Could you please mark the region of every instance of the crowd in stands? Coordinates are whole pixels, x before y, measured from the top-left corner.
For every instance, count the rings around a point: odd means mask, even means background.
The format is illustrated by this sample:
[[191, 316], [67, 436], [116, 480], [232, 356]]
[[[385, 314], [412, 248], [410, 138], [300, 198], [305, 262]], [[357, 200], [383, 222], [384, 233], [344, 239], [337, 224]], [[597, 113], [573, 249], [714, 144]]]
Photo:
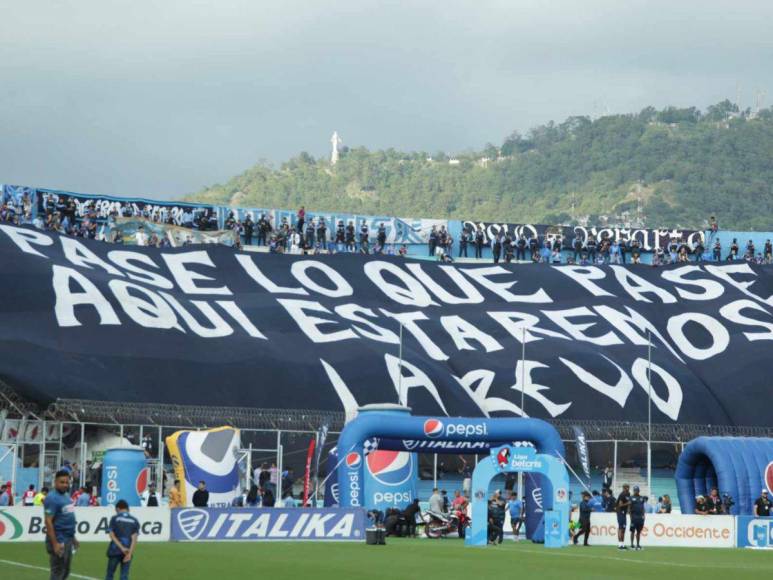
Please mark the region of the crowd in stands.
[[[643, 250], [638, 240], [617, 241], [604, 232], [599, 239], [592, 235], [567, 239], [560, 236], [515, 236], [502, 231], [489, 241], [481, 230], [464, 229], [456, 241], [445, 226], [433, 227], [427, 238], [429, 256], [444, 262], [453, 262], [455, 242], [458, 246], [457, 258], [483, 258], [484, 248], [490, 248], [494, 263], [529, 262], [534, 263], [592, 265], [640, 263]], [[240, 221], [232, 211], [226, 219], [223, 228], [235, 232], [237, 250], [243, 245], [266, 246], [271, 253], [308, 254], [356, 253], [366, 254], [408, 255], [407, 245], [388, 244], [386, 224], [381, 222], [373, 232], [365, 220], [358, 225], [352, 220], [328, 224], [323, 216], [307, 218], [305, 207], [300, 207], [293, 225], [284, 217], [280, 224], [273, 224], [271, 215], [262, 213], [256, 222], [249, 213]], [[26, 192], [19, 198], [6, 200], [0, 207], [0, 221], [18, 224], [32, 224], [38, 228], [90, 239], [108, 240], [108, 235], [117, 217], [133, 217], [146, 219], [155, 223], [172, 225], [176, 223], [170, 211], [164, 206], [137, 208], [128, 203], [112, 211], [105, 220], [98, 219], [96, 199], [88, 202], [79, 211], [75, 200], [65, 195], [43, 197], [42, 212], [33, 217], [32, 200]], [[716, 235], [719, 227], [713, 215], [710, 220], [710, 249], [699, 238], [691, 244], [685, 239], [673, 238], [653, 251], [651, 263], [655, 266], [690, 262], [743, 260], [759, 264], [773, 264], [773, 245], [768, 239], [762, 248], [757, 248], [752, 240], [747, 241], [742, 250], [737, 238], [725, 249]], [[202, 231], [218, 230], [217, 216], [211, 208], [184, 207], [179, 223], [186, 228]], [[132, 240], [136, 245], [162, 247], [169, 245], [168, 239], [155, 233], [146, 233], [141, 225]], [[115, 243], [125, 242], [119, 229], [109, 240]], [[194, 241], [189, 237], [182, 245], [190, 245]]]

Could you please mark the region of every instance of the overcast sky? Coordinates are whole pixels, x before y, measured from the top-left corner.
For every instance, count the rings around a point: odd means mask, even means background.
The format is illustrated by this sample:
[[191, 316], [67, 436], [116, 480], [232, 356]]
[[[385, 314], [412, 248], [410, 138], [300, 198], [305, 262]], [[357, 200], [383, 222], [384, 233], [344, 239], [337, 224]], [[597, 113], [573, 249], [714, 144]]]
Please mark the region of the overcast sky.
[[277, 163], [304, 150], [323, 156], [336, 129], [348, 146], [454, 152], [501, 142], [510, 132], [574, 115], [637, 111], [648, 105], [705, 106], [741, 92], [741, 106], [752, 106], [756, 90], [767, 90], [767, 106], [773, 99], [773, 1], [484, 0], [432, 2], [348, 0], [181, 0], [135, 1], [91, 0], [0, 1], [0, 182], [90, 192], [172, 198], [227, 179], [262, 158]]

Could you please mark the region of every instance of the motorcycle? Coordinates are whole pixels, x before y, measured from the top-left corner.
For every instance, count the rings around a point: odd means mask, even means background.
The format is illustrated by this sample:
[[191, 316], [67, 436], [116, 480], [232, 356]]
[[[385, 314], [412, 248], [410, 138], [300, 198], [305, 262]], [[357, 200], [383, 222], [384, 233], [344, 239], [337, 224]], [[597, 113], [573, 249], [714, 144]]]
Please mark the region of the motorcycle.
[[428, 538], [440, 538], [456, 532], [460, 538], [464, 538], [466, 533], [466, 528], [470, 525], [471, 521], [465, 512], [458, 510], [453, 511], [447, 514], [430, 510], [423, 513], [422, 518], [425, 524], [425, 533]]

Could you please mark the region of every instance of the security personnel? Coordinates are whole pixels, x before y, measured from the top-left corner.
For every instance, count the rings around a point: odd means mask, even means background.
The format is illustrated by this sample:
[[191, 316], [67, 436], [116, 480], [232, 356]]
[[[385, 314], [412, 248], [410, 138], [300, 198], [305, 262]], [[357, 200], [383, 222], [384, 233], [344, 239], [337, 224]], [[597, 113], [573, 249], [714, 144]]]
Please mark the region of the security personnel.
[[615, 508], [616, 509], [618, 524], [618, 534], [619, 550], [626, 550], [625, 541], [625, 535], [627, 519], [627, 515], [630, 505], [630, 488], [628, 484], [624, 484], [622, 492], [618, 496]]
[[112, 580], [116, 569], [121, 565], [120, 580], [128, 580], [130, 568], [137, 542], [139, 531], [139, 522], [134, 516], [130, 515], [128, 503], [122, 499], [116, 503], [116, 515], [111, 518], [108, 529], [110, 540], [107, 552], [108, 561], [106, 578]]
[[574, 535], [573, 542], [576, 546], [580, 536], [584, 536], [583, 546], [587, 546], [591, 528], [591, 514], [593, 510], [593, 507], [591, 503], [591, 494], [587, 491], [582, 491], [582, 500], [579, 505], [579, 531]]
[[[640, 543], [641, 532], [644, 526], [645, 514], [645, 507], [647, 503], [647, 498], [640, 495], [640, 491], [639, 486], [633, 486], [633, 496], [630, 497], [630, 513], [631, 517], [630, 536], [631, 549], [642, 550]], [[636, 544], [634, 547], [634, 535], [636, 539]]]
[[767, 489], [762, 489], [760, 497], [755, 501], [754, 506], [754, 515], [758, 517], [767, 517], [771, 515], [771, 511], [773, 510], [773, 506], [770, 501]]

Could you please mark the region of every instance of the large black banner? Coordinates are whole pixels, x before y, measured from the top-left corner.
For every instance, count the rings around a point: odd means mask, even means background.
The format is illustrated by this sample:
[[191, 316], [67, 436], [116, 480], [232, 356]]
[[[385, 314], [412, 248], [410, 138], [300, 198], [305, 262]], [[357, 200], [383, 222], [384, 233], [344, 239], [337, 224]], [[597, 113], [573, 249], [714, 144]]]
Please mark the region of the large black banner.
[[[58, 398], [277, 408], [310, 408], [337, 411], [368, 403], [406, 401], [417, 413], [459, 415], [527, 415], [548, 418], [646, 421], [651, 370], [653, 421], [713, 424], [773, 425], [770, 362], [773, 351], [773, 267], [733, 263], [655, 268], [647, 266], [447, 265], [396, 258], [343, 255], [313, 257], [239, 253], [221, 246], [165, 250], [116, 246], [0, 224], [0, 376], [26, 396], [44, 404]], [[402, 369], [398, 355], [398, 334], [402, 323], [404, 340]], [[648, 362], [648, 333], [652, 339], [651, 366]]]
[[528, 239], [537, 237], [542, 241], [546, 239], [552, 240], [561, 236], [567, 250], [571, 245], [576, 235], [585, 245], [591, 235], [599, 242], [604, 236], [613, 241], [624, 242], [638, 241], [642, 251], [652, 251], [660, 247], [665, 248], [672, 239], [692, 245], [698, 242], [704, 242], [704, 235], [702, 231], [696, 230], [672, 229], [625, 228], [611, 227], [555, 226], [536, 224], [523, 224], [480, 222], [467, 220], [461, 222], [463, 228], [473, 233], [480, 231], [484, 234], [484, 241], [488, 243], [501, 233], [505, 235], [509, 234], [513, 239], [517, 239], [522, 235]]

